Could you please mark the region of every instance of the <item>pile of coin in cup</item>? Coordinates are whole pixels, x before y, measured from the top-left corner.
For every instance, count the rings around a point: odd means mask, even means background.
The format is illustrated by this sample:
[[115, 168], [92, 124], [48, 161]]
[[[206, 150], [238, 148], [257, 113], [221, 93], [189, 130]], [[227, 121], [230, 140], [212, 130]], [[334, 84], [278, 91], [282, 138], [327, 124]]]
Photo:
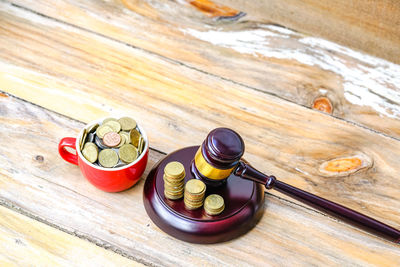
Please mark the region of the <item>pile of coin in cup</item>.
[[138, 128], [135, 120], [129, 117], [123, 117], [119, 119], [111, 118], [106, 119], [100, 124], [96, 124], [84, 130], [79, 145], [82, 153], [86, 160], [96, 165], [107, 168], [115, 168], [124, 166], [132, 162], [138, 158], [143, 151], [145, 146], [145, 141]]
[[189, 210], [195, 210], [201, 208], [204, 204], [204, 209], [207, 214], [213, 216], [220, 214], [225, 209], [224, 200], [221, 196], [215, 194], [210, 195], [204, 200], [206, 189], [206, 185], [201, 180], [191, 179], [185, 183], [184, 181], [185, 175], [185, 170], [183, 165], [180, 162], [174, 161], [167, 164], [164, 169], [164, 194], [167, 199], [174, 200], [178, 200], [184, 197], [185, 208]]

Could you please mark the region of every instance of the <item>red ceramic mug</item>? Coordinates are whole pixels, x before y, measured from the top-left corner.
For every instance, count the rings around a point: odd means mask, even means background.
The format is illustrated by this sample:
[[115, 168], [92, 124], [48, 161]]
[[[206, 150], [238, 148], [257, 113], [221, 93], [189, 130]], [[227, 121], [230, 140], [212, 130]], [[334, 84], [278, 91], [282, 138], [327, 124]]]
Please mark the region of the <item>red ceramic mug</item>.
[[[79, 141], [82, 137], [84, 128], [81, 130], [77, 138], [67, 137], [60, 140], [58, 147], [60, 156], [66, 161], [79, 166], [82, 173], [90, 183], [99, 189], [108, 192], [117, 192], [125, 190], [131, 187], [138, 182], [146, 167], [148, 159], [149, 144], [147, 136], [143, 128], [138, 125], [137, 126], [145, 142], [145, 147], [141, 155], [133, 162], [124, 166], [116, 168], [106, 168], [95, 165], [86, 160], [79, 149]], [[88, 124], [84, 127], [87, 129], [91, 126], [97, 123], [101, 124], [104, 119], [99, 119]], [[69, 147], [76, 150], [76, 154], [72, 153], [64, 148]]]

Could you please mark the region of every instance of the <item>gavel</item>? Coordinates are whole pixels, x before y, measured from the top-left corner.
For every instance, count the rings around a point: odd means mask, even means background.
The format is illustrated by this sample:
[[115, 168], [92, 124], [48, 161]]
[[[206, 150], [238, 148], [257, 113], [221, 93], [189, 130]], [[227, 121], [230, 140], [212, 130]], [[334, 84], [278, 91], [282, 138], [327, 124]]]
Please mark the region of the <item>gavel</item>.
[[224, 184], [231, 174], [262, 184], [269, 190], [274, 189], [280, 192], [323, 212], [331, 215], [362, 229], [396, 243], [400, 243], [400, 231], [386, 224], [346, 207], [323, 198], [297, 188], [278, 180], [275, 176], [264, 174], [253, 167], [241, 158], [244, 154], [245, 146], [243, 140], [239, 134], [232, 130], [227, 128], [216, 128], [209, 133], [203, 143], [199, 148], [191, 165], [191, 171], [197, 179], [204, 181], [209, 186], [217, 187], [225, 185]]

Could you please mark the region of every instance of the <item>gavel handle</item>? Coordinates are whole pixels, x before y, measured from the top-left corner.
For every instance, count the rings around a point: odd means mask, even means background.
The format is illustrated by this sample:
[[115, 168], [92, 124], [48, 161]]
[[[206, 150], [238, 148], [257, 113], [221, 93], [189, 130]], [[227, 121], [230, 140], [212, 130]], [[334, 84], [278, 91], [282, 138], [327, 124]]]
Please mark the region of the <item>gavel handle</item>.
[[243, 162], [239, 162], [238, 166], [233, 173], [238, 176], [264, 185], [268, 189], [274, 189], [297, 200], [315, 208], [316, 209], [341, 219], [346, 222], [379, 236], [396, 243], [400, 243], [400, 231], [392, 227], [360, 213], [356, 211], [341, 205], [302, 190], [280, 181], [273, 176], [269, 176], [262, 173], [251, 166]]

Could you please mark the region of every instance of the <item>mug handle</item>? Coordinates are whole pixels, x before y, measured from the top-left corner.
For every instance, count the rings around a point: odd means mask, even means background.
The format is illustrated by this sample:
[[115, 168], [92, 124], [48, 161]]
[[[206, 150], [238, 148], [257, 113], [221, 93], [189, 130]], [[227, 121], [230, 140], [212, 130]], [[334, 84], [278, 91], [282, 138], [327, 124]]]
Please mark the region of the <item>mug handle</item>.
[[76, 151], [76, 145], [75, 147], [76, 142], [76, 138], [68, 137], [64, 137], [66, 138], [61, 139], [58, 146], [58, 150], [61, 157], [66, 161], [73, 164], [78, 165], [78, 158], [77, 154], [74, 154], [66, 150], [65, 147], [69, 147], [75, 149]]

